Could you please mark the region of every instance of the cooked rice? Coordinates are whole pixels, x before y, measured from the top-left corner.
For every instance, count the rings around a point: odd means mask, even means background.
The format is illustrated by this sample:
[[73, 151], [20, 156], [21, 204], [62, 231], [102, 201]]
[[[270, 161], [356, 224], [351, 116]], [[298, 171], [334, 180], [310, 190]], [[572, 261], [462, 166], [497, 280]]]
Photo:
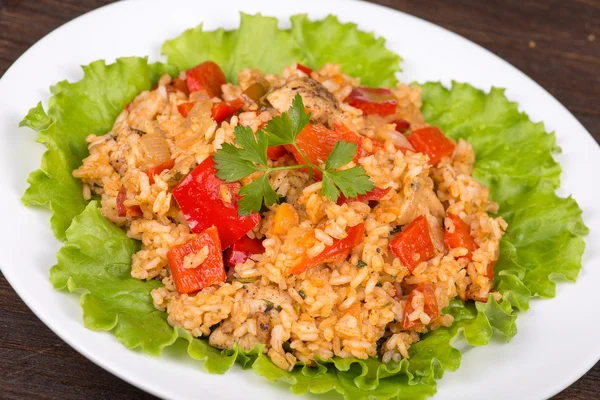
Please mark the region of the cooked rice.
[[[391, 189], [384, 199], [372, 207], [363, 201], [338, 205], [320, 195], [321, 183], [308, 179], [308, 174], [298, 169], [277, 171], [270, 176], [271, 185], [286, 203], [269, 207], [258, 226], [247, 236], [262, 239], [265, 252], [231, 268], [227, 282], [204, 289], [194, 295], [178, 294], [171, 278], [166, 253], [174, 246], [188, 242], [193, 236], [171, 193], [178, 181], [225, 143], [232, 143], [235, 125], [249, 125], [255, 132], [277, 112], [273, 110], [258, 110], [255, 104], [247, 103], [242, 113], [218, 125], [210, 116], [211, 102], [238, 99], [244, 89], [258, 81], [270, 89], [305, 74], [294, 67], [285, 68], [281, 75], [264, 75], [260, 71], [246, 69], [239, 73], [239, 85], [224, 84], [222, 99], [199, 100], [186, 118], [180, 116], [177, 105], [197, 98], [166, 89], [172, 78], [163, 76], [154, 90], [143, 92], [134, 99], [118, 117], [111, 132], [103, 136], [90, 135], [87, 139], [90, 154], [73, 174], [84, 182], [84, 196], [101, 195], [102, 214], [142, 242], [142, 249], [132, 257], [132, 276], [138, 279], [159, 279], [165, 284], [151, 293], [157, 309], [167, 311], [169, 324], [182, 327], [198, 337], [209, 337], [209, 344], [219, 348], [231, 348], [235, 343], [246, 349], [264, 343], [264, 351], [279, 368], [291, 370], [298, 360], [311, 364], [316, 357], [382, 357], [383, 362], [409, 357], [409, 346], [419, 340], [418, 334], [452, 324], [453, 318], [440, 312], [453, 298], [486, 300], [492, 286], [486, 270], [498, 258], [499, 242], [507, 225], [501, 218], [488, 216], [498, 208], [489, 198], [489, 190], [470, 176], [475, 158], [471, 145], [460, 139], [451, 158], [445, 158], [436, 168], [429, 166], [425, 154], [398, 151], [388, 139], [384, 150], [358, 159], [377, 187]], [[365, 137], [385, 141], [395, 129], [390, 118], [363, 114], [343, 101], [360, 81], [342, 73], [339, 66], [327, 64], [311, 75], [340, 101], [340, 112], [332, 116], [330, 123], [340, 123]], [[394, 227], [407, 224], [420, 215], [427, 216], [437, 256], [418, 265], [412, 273], [388, 249]], [[288, 271], [301, 257], [318, 255], [325, 247], [346, 236], [346, 229], [364, 223], [366, 236], [345, 261], [323, 264], [296, 276]], [[470, 262], [465, 248], [444, 250], [442, 224], [448, 213], [459, 215], [468, 225], [477, 245]], [[395, 118], [407, 119], [413, 129], [425, 126], [421, 112], [420, 87], [399, 84], [393, 91], [399, 107]], [[417, 291], [411, 299], [409, 321], [420, 321], [413, 330], [404, 331], [402, 323], [410, 290], [425, 281], [433, 285], [440, 317], [433, 319], [424, 311], [424, 294]], [[297, 219], [284, 230], [272, 229], [278, 207], [293, 207]], [[118, 216], [116, 197], [123, 188], [127, 191], [126, 207], [140, 207], [142, 216]], [[175, 158], [175, 166], [149, 179], [147, 168]], [[208, 248], [186, 257], [187, 268], [201, 264], [208, 254]], [[310, 248], [302, 248], [299, 240], [310, 231], [316, 240]], [[162, 146], [163, 156], [159, 161], [149, 147]], [[274, 166], [294, 163], [289, 155], [275, 162]], [[224, 185], [220, 198], [230, 203], [231, 195]], [[373, 151], [372, 141], [364, 140], [365, 151]], [[447, 217], [445, 227], [451, 232], [455, 227]], [[249, 184], [254, 177], [242, 179], [242, 184]]]

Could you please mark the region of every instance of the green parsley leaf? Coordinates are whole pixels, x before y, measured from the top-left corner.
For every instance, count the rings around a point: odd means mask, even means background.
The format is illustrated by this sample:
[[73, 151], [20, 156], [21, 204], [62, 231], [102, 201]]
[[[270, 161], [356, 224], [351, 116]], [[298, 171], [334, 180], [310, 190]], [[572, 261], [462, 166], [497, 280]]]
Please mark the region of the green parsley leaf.
[[239, 194], [243, 197], [238, 201], [239, 215], [248, 215], [254, 212], [259, 212], [263, 203], [268, 206], [272, 205], [280, 198], [271, 186], [268, 178], [268, 174], [265, 174], [250, 184], [241, 188]]
[[241, 154], [242, 150], [229, 143], [224, 143], [220, 149], [214, 154], [215, 167], [217, 170], [216, 177], [228, 182], [235, 182], [255, 172], [259, 169], [255, 164], [242, 157]]
[[323, 195], [330, 200], [336, 202], [339, 197], [340, 192], [333, 181], [330, 175], [326, 174], [323, 174], [322, 183], [322, 187], [321, 191]]
[[264, 132], [260, 131], [255, 135], [250, 127], [239, 125], [235, 127], [234, 132], [235, 143], [243, 150], [239, 152], [239, 156], [243, 159], [256, 163], [263, 166], [267, 166], [268, 162], [267, 157], [267, 151], [268, 143]]
[[357, 145], [356, 144], [344, 141], [342, 141], [337, 143], [332, 151], [329, 155], [326, 161], [325, 168], [327, 170], [333, 170], [341, 167], [351, 162], [356, 153], [357, 149]]
[[287, 113], [272, 118], [264, 129], [267, 133], [268, 143], [269, 146], [290, 144], [294, 143], [298, 135], [304, 128], [310, 120], [311, 113], [306, 114], [303, 102], [301, 96], [297, 93]]
[[364, 194], [373, 189], [374, 185], [367, 175], [365, 170], [360, 167], [356, 166], [346, 170], [334, 171], [323, 171], [323, 181], [325, 182], [326, 177], [332, 180], [347, 198], [353, 198], [360, 194]]

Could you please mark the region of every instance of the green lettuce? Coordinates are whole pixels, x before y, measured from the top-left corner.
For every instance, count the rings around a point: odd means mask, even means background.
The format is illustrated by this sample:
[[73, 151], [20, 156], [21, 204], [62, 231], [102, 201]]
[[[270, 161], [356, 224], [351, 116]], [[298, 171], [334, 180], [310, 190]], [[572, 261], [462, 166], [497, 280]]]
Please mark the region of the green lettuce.
[[267, 73], [278, 73], [285, 67], [298, 62], [314, 69], [328, 63], [340, 64], [344, 72], [361, 78], [362, 83], [369, 86], [391, 86], [397, 83], [395, 75], [399, 70], [401, 58], [385, 48], [385, 39], [377, 38], [373, 34], [360, 31], [354, 23], [340, 23], [337, 17], [331, 15], [320, 21], [310, 21], [305, 14], [299, 14], [291, 17], [291, 30], [278, 29], [278, 22], [277, 18], [242, 13], [239, 29], [227, 31], [221, 28], [214, 31], [204, 31], [202, 25], [186, 31], [177, 38], [166, 41], [162, 48], [162, 53], [166, 55], [169, 63], [176, 65], [183, 70], [188, 69], [210, 59], [219, 64], [230, 81], [237, 82], [237, 73], [244, 68], [258, 68]]
[[85, 138], [90, 133], [103, 134], [109, 131], [118, 113], [139, 91], [149, 88], [163, 72], [174, 74], [208, 59], [218, 62], [232, 81], [241, 68], [252, 67], [273, 73], [297, 60], [315, 69], [326, 62], [341, 63], [345, 72], [359, 77], [370, 86], [393, 85], [401, 58], [384, 48], [383, 40], [358, 30], [355, 24], [342, 24], [333, 16], [311, 23], [304, 14], [293, 16], [291, 30], [279, 30], [275, 18], [242, 14], [239, 30], [206, 32], [199, 26], [164, 44], [163, 51], [174, 66], [147, 63], [146, 59], [126, 58], [108, 66], [100, 60], [84, 68], [84, 78], [76, 83], [61, 82], [53, 88], [47, 115], [39, 103], [21, 122], [39, 132], [38, 140], [48, 146], [40, 168], [29, 177], [30, 186], [23, 198], [24, 203], [48, 205], [54, 212], [51, 223], [57, 238], [67, 241], [57, 255], [57, 264], [50, 270], [50, 279], [55, 288], [79, 292], [85, 326], [91, 329], [110, 331], [128, 348], [139, 348], [151, 355], [159, 355], [165, 347], [182, 348], [194, 359], [201, 360], [208, 373], [225, 373], [235, 362], [269, 379], [287, 382], [294, 393], [323, 393], [335, 391], [347, 399], [423, 399], [436, 393], [436, 380], [459, 367], [462, 354], [451, 344], [461, 336], [471, 346], [486, 345], [496, 332], [508, 342], [516, 333], [516, 310], [525, 311], [532, 296], [553, 297], [555, 288], [554, 277], [575, 280], [580, 269], [584, 243], [581, 237], [588, 232], [581, 218], [581, 211], [573, 199], [558, 198], [554, 192], [559, 185], [560, 168], [551, 155], [557, 149], [553, 135], [546, 133], [542, 125], [533, 123], [496, 88], [487, 94], [468, 85], [455, 83], [449, 90], [438, 83], [423, 84], [423, 113], [427, 122], [439, 126], [451, 137], [465, 139], [472, 143], [477, 155], [474, 176], [490, 187], [492, 197], [500, 203], [500, 214], [508, 221], [509, 228], [501, 244], [501, 253], [496, 268], [496, 284], [504, 299], [498, 304], [491, 295], [487, 303], [465, 303], [454, 299], [444, 312], [454, 316], [454, 325], [428, 333], [409, 349], [410, 359], [384, 364], [376, 359], [346, 359], [318, 360], [316, 368], [298, 365], [290, 372], [275, 367], [259, 346], [250, 352], [237, 348], [221, 351], [181, 329], [174, 329], [167, 323], [166, 314], [155, 309], [150, 294], [151, 290], [162, 285], [157, 281], [137, 281], [130, 276], [131, 257], [139, 248], [139, 244], [102, 216], [97, 201], [86, 203], [81, 194], [81, 185], [70, 174], [87, 154]]

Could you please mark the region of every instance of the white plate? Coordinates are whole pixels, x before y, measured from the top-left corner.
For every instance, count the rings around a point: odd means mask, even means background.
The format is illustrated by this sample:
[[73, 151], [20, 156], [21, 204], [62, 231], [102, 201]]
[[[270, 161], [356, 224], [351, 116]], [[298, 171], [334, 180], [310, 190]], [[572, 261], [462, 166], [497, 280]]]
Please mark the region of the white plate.
[[182, 399], [203, 398], [296, 399], [283, 384], [273, 384], [254, 374], [236, 367], [224, 375], [209, 375], [193, 360], [164, 356], [156, 359], [125, 348], [109, 333], [84, 329], [77, 295], [55, 292], [48, 281], [48, 269], [55, 261], [55, 253], [59, 247], [49, 228], [48, 213], [22, 206], [19, 199], [27, 186], [27, 174], [39, 166], [43, 146], [34, 143], [34, 132], [16, 126], [31, 106], [49, 97], [49, 86], [63, 79], [76, 80], [83, 76], [78, 66], [99, 59], [111, 61], [120, 56], [139, 55], [159, 59], [160, 44], [203, 21], [206, 29], [238, 27], [239, 11], [277, 16], [284, 25], [291, 14], [308, 12], [311, 18], [321, 18], [332, 12], [343, 21], [355, 21], [362, 30], [374, 31], [387, 39], [387, 46], [404, 57], [402, 81], [456, 80], [467, 82], [486, 90], [493, 86], [505, 87], [509, 98], [519, 102], [535, 121], [544, 121], [548, 130], [555, 130], [563, 152], [558, 157], [564, 170], [561, 195], [572, 193], [584, 211], [584, 220], [592, 231], [588, 237], [583, 269], [577, 284], [559, 284], [556, 299], [532, 301], [531, 310], [517, 318], [519, 332], [510, 344], [495, 343], [466, 351], [459, 372], [447, 374], [439, 383], [438, 399], [480, 399], [484, 392], [487, 399], [542, 399], [557, 393], [585, 373], [600, 357], [600, 341], [596, 339], [600, 324], [600, 313], [597, 308], [597, 292], [600, 285], [600, 240], [599, 189], [596, 175], [600, 168], [600, 148], [578, 121], [546, 91], [514, 67], [468, 40], [427, 22], [405, 14], [362, 2], [332, 1], [223, 0], [211, 2], [181, 1], [137, 1], [119, 2], [84, 15], [54, 31], [31, 48], [8, 70], [0, 82], [0, 208], [5, 210], [0, 246], [0, 265], [4, 274], [18, 294], [41, 320], [69, 344], [92, 361], [125, 380], [160, 397]]

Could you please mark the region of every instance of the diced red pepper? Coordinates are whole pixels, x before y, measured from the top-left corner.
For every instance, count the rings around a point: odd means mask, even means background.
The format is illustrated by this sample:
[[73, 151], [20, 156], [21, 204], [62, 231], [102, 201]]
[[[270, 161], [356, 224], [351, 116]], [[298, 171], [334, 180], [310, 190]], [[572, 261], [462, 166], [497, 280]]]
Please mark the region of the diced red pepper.
[[[226, 280], [226, 274], [222, 258], [221, 245], [217, 228], [211, 226], [186, 243], [171, 248], [167, 253], [167, 257], [172, 277], [179, 294], [187, 294], [196, 292], [202, 289]], [[186, 256], [200, 252], [205, 246], [208, 247], [208, 254], [202, 263], [192, 268], [186, 268], [184, 262]]]
[[238, 264], [243, 263], [254, 254], [263, 254], [265, 250], [260, 239], [253, 239], [245, 235], [229, 247], [225, 252], [225, 264], [230, 267], [234, 267]]
[[365, 194], [359, 195], [354, 198], [346, 198], [342, 193], [337, 201], [337, 204], [340, 205], [347, 203], [358, 201], [362, 202], [374, 200], [372, 201], [379, 201], [392, 189], [388, 187], [384, 189], [378, 188], [377, 187], [370, 191]]
[[187, 103], [182, 103], [177, 106], [178, 112], [185, 118], [186, 118], [193, 107], [195, 103], [196, 102], [185, 102]]
[[187, 84], [185, 80], [179, 78], [175, 78], [166, 87], [167, 92], [172, 92], [179, 91], [183, 93], [187, 96], [189, 95], [189, 92]]
[[410, 123], [407, 121], [403, 119], [398, 119], [391, 122], [395, 124], [395, 128], [397, 132], [402, 133], [403, 133], [407, 132], [410, 128]]
[[269, 146], [267, 150], [267, 155], [269, 159], [273, 161], [277, 160], [282, 157], [286, 154], [288, 154], [288, 152], [284, 145], [277, 145], [275, 146]]
[[211, 112], [212, 118], [218, 123], [219, 123], [229, 118], [242, 109], [244, 105], [244, 101], [238, 98], [231, 101], [227, 101], [215, 103], [212, 107]]
[[215, 226], [218, 230], [222, 248], [225, 249], [245, 235], [257, 225], [260, 220], [260, 216], [257, 212], [246, 216], [239, 216], [237, 205], [240, 183], [227, 183], [216, 176], [215, 164], [212, 157], [206, 159], [193, 170], [172, 192], [184, 215], [192, 232], [199, 233], [211, 226]]
[[454, 230], [451, 234], [447, 229], [444, 232], [444, 242], [449, 249], [460, 248], [466, 248], [468, 251], [466, 257], [471, 259], [472, 255], [476, 248], [476, 244], [470, 233], [470, 228], [459, 216], [452, 214], [448, 214], [447, 216], [452, 222], [454, 226]]
[[412, 321], [407, 317], [414, 311], [412, 301], [418, 291], [423, 295], [424, 299], [423, 312], [425, 313], [433, 320], [439, 316], [438, 306], [433, 285], [429, 281], [418, 285], [411, 291], [406, 301], [406, 304], [404, 309], [403, 326], [403, 330], [409, 330], [421, 325], [423, 324], [419, 318]]
[[[395, 256], [399, 258], [402, 263], [408, 268], [411, 273], [420, 262], [427, 261], [435, 255], [434, 247], [429, 233], [429, 229], [427, 221], [425, 217], [421, 215], [415, 219], [403, 229], [401, 233], [390, 242], [390, 247]], [[414, 254], [420, 255], [416, 261]]]
[[417, 152], [423, 153], [429, 156], [429, 163], [435, 167], [440, 162], [443, 157], [450, 157], [454, 151], [455, 145], [453, 141], [446, 137], [438, 127], [430, 126], [413, 131], [408, 140]]
[[302, 259], [302, 260], [290, 269], [290, 274], [300, 274], [305, 271], [326, 262], [332, 262], [341, 261], [345, 259], [353, 248], [360, 244], [364, 235], [364, 224], [359, 224], [359, 225], [349, 228], [347, 232], [347, 237], [339, 240], [331, 245], [326, 247], [323, 251], [316, 256]]
[[303, 72], [310, 77], [313, 71], [312, 69], [299, 63], [297, 63], [297, 69]]
[[161, 172], [165, 170], [169, 170], [173, 168], [175, 164], [175, 159], [171, 159], [154, 167], [149, 168], [146, 172], [149, 178], [149, 182], [150, 184], [154, 184], [154, 178], [155, 176], [160, 174]]
[[349, 96], [344, 101], [350, 105], [363, 111], [363, 115], [379, 114], [377, 115], [385, 116], [393, 114], [396, 112], [397, 100], [391, 90], [383, 88], [378, 88], [360, 87], [352, 90]]
[[[362, 150], [362, 138], [357, 134], [342, 125], [335, 125], [335, 130], [333, 131], [320, 124], [316, 125], [308, 124], [297, 136], [296, 144], [306, 156], [312, 164], [319, 164], [324, 163], [336, 144], [341, 141], [351, 142], [357, 145], [357, 149], [355, 157], [355, 161], [360, 157]], [[294, 146], [286, 145], [286, 149], [293, 154], [297, 162], [301, 164], [306, 162], [302, 156]], [[319, 171], [314, 171], [315, 179], [320, 179], [321, 175]]]
[[126, 206], [124, 203], [127, 198], [127, 192], [126, 188], [122, 186], [117, 195], [116, 201], [117, 209], [117, 213], [119, 217], [140, 217], [144, 214], [141, 209], [138, 205], [134, 206]]
[[190, 93], [202, 90], [205, 90], [211, 98], [221, 96], [222, 92], [221, 86], [227, 82], [224, 74], [220, 67], [215, 63], [211, 61], [207, 61], [199, 65], [186, 71], [186, 81], [188, 89]]

